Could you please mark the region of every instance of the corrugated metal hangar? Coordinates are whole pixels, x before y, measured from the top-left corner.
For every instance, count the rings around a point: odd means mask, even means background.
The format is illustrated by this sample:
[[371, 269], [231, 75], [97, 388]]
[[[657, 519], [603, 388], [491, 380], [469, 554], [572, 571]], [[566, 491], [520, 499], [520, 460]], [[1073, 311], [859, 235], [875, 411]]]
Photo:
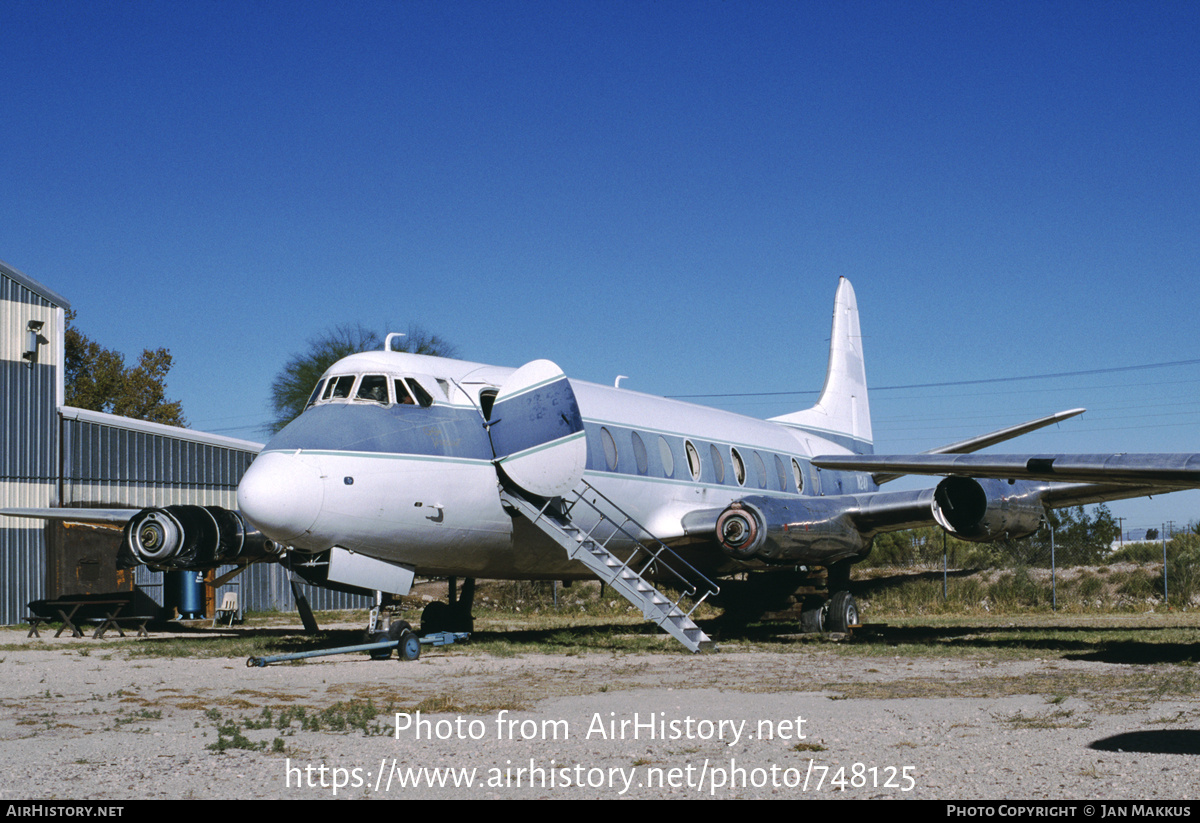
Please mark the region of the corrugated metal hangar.
[[[236, 486], [261, 446], [257, 443], [65, 406], [64, 361], [67, 300], [12, 267], [0, 262], [0, 412], [3, 416], [0, 437], [0, 508], [92, 507], [113, 509], [188, 504], [236, 507]], [[163, 573], [140, 566], [131, 572], [117, 567], [121, 530], [0, 517], [0, 623], [13, 624], [25, 619], [28, 602], [71, 595], [143, 591], [161, 607], [164, 603]], [[240, 610], [294, 610], [288, 572], [276, 563], [256, 564], [222, 588], [209, 591], [209, 602], [219, 602], [225, 591], [237, 591]], [[368, 598], [303, 585], [310, 604], [317, 609], [356, 608], [371, 605]]]

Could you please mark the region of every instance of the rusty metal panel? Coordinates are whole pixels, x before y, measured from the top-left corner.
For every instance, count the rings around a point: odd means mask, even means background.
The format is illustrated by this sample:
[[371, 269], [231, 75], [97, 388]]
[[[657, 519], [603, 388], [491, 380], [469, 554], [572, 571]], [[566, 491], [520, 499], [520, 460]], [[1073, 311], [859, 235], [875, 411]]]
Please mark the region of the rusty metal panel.
[[118, 569], [116, 565], [117, 552], [122, 538], [122, 529], [87, 525], [55, 523], [49, 527], [51, 548], [48, 554], [48, 572], [46, 594], [48, 598], [79, 594], [98, 594], [122, 591], [132, 591], [133, 576], [129, 571]]

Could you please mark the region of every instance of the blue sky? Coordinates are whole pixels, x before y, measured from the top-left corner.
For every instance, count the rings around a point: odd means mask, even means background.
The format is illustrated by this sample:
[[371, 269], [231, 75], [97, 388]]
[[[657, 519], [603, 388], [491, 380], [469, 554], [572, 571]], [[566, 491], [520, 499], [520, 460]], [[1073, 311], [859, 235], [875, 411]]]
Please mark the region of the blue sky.
[[[1062, 408], [1088, 406], [1087, 416], [1014, 443], [1019, 451], [1200, 451], [1200, 363], [988, 384], [968, 381], [1200, 360], [1195, 328], [1200, 286], [1200, 3], [298, 2], [8, 2], [0, 5], [0, 258], [70, 299], [86, 334], [134, 360], [143, 347], [168, 346], [176, 360], [167, 385], [194, 427], [259, 440], [272, 377], [315, 333], [344, 322], [402, 330], [415, 322], [455, 342], [464, 358], [512, 366], [547, 356], [574, 376], [666, 395], [785, 392], [820, 389], [836, 278], [850, 277], [859, 295], [878, 451], [914, 452]], [[1200, 518], [1200, 493], [1111, 506], [1133, 526]], [[807, 395], [715, 398], [710, 402], [760, 417], [810, 404]]]

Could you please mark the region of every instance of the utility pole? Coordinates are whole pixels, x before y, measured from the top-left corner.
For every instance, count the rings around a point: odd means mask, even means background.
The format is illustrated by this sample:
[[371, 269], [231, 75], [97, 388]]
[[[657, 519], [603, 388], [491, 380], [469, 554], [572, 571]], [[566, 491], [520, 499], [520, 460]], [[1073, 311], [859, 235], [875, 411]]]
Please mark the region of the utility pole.
[[[1162, 538], [1163, 560], [1163, 577], [1164, 599], [1164, 604], [1169, 610], [1168, 581], [1167, 554], [1167, 545], [1166, 530], [1164, 527], [1164, 532]], [[1168, 520], [1168, 523], [1173, 522]]]

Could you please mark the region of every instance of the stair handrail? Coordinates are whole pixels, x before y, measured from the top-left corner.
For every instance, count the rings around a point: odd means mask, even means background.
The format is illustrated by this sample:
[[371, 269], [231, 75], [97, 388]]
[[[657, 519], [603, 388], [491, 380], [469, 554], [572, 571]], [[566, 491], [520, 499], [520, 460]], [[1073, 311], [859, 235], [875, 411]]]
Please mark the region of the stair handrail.
[[[623, 562], [621, 568], [628, 568], [640, 549], [650, 558], [635, 572], [641, 577], [652, 564], [657, 563], [682, 584], [680, 597], [674, 603], [676, 609], [683, 597], [696, 595], [702, 587], [706, 589], [694, 602], [686, 614], [690, 616], [706, 598], [719, 594], [720, 587], [676, 552], [605, 494], [584, 479], [571, 494], [575, 499], [567, 507], [567, 513], [577, 502], [582, 502], [594, 511], [603, 519], [614, 525], [615, 529], [633, 542], [635, 548]], [[585, 494], [591, 492], [625, 520], [620, 524], [594, 502], [586, 499]], [[634, 524], [644, 537], [632, 533], [624, 527], [626, 523]], [[648, 539], [658, 546], [656, 551], [644, 544], [643, 539]], [[682, 566], [682, 570], [671, 564]]]

